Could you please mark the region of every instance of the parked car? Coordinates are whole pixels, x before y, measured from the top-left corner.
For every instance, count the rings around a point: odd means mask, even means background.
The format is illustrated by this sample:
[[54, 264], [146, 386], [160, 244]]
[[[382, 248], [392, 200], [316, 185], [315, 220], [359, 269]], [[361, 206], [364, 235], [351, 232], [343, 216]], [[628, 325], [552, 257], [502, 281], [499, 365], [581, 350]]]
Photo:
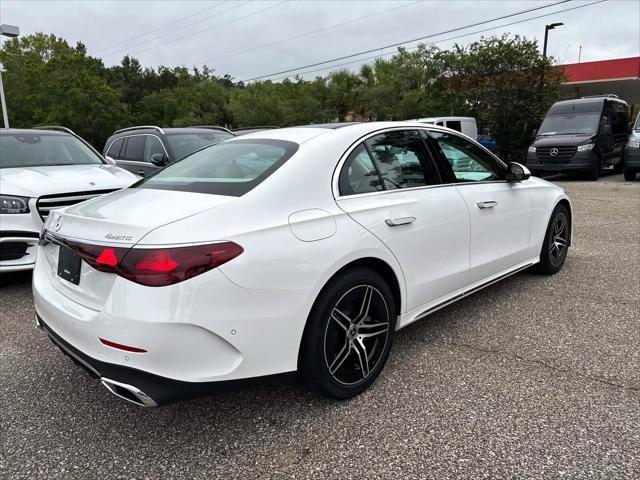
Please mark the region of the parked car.
[[103, 154], [107, 157], [114, 159], [117, 165], [139, 176], [144, 177], [175, 161], [183, 158], [199, 149], [234, 137], [233, 133], [224, 127], [216, 126], [197, 126], [182, 128], [163, 128], [155, 126], [137, 126], [118, 130], [105, 143]]
[[[256, 383], [299, 373], [315, 390], [334, 398], [349, 398], [371, 386], [385, 365], [396, 330], [486, 286], [531, 266], [548, 275], [561, 270], [571, 241], [571, 206], [563, 188], [531, 176], [524, 165], [506, 164], [476, 142], [452, 130], [416, 122], [375, 122], [371, 123], [287, 128], [265, 131], [250, 138], [239, 137], [205, 148], [120, 192], [70, 208], [49, 219], [40, 244], [33, 285], [38, 322], [55, 343], [113, 393], [138, 405], [153, 406], [233, 387], [244, 382]], [[457, 171], [457, 161], [464, 155], [474, 171]]]
[[462, 133], [475, 140], [478, 138], [477, 125], [475, 117], [457, 117], [451, 116], [449, 117], [434, 117], [420, 118], [416, 120], [418, 122], [432, 124], [439, 126], [443, 126], [457, 131]]
[[38, 238], [44, 221], [52, 210], [67, 206], [129, 186], [137, 180], [134, 175], [109, 163], [89, 144], [69, 130], [62, 127], [40, 127], [36, 129], [0, 129], [0, 272], [28, 270], [33, 268], [36, 256]]
[[617, 172], [622, 172], [624, 165], [624, 153], [629, 135], [629, 108], [626, 102], [619, 99], [614, 94], [555, 102], [548, 111], [539, 129], [534, 132], [535, 140], [528, 150], [527, 165], [534, 175], [551, 172], [572, 172], [584, 174], [589, 180], [598, 180], [602, 166], [612, 165]]
[[640, 111], [636, 118], [635, 124], [633, 125], [632, 132], [629, 139], [625, 153], [624, 170], [624, 178], [628, 181], [634, 180], [636, 176], [640, 171]]
[[237, 136], [245, 135], [246, 134], [259, 132], [267, 130], [276, 129], [280, 127], [274, 126], [254, 126], [252, 127], [245, 127], [233, 129], [232, 132]]

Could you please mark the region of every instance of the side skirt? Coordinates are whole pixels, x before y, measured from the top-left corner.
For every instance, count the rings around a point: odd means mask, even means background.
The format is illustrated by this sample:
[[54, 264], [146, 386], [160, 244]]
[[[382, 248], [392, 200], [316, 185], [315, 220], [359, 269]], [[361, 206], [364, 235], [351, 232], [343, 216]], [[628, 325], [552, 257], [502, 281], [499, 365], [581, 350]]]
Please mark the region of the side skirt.
[[399, 323], [398, 330], [437, 311], [463, 298], [479, 291], [510, 276], [526, 269], [532, 266], [538, 262], [540, 258], [533, 258], [515, 267], [479, 283], [459, 290], [447, 296], [436, 300], [430, 304], [425, 308], [417, 309], [417, 313], [405, 315], [399, 319]]

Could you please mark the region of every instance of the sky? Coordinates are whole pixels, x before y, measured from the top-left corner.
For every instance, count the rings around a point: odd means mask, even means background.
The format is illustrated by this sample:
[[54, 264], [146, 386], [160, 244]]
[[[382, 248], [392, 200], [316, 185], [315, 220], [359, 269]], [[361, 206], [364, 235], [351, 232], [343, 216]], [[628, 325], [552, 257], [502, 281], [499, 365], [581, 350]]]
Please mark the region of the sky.
[[[640, 56], [640, 0], [610, 0], [590, 5], [598, 0], [576, 0], [555, 5], [560, 0], [521, 1], [405, 0], [315, 1], [311, 0], [127, 1], [58, 1], [0, 0], [0, 23], [19, 25], [21, 35], [37, 32], [52, 33], [67, 40], [72, 45], [79, 41], [85, 44], [90, 55], [102, 58], [106, 66], [118, 64], [125, 54], [135, 56], [145, 67], [172, 66], [200, 67], [206, 63], [218, 75], [230, 74], [235, 80], [247, 81], [262, 76], [276, 80], [299, 73], [308, 78], [327, 74], [333, 69], [344, 68], [356, 71], [363, 62], [370, 62], [374, 56], [390, 56], [397, 47], [379, 48], [427, 36], [425, 43], [434, 43], [441, 48], [449, 48], [455, 43], [465, 45], [484, 36], [515, 34], [540, 41], [541, 49], [545, 25], [556, 22], [565, 23], [549, 33], [548, 53], [560, 64], [578, 62], [581, 47], [581, 62], [635, 56]], [[282, 74], [276, 73], [365, 51], [369, 53]], [[460, 28], [546, 5], [550, 7], [466, 28]], [[409, 49], [419, 42], [405, 44]]]

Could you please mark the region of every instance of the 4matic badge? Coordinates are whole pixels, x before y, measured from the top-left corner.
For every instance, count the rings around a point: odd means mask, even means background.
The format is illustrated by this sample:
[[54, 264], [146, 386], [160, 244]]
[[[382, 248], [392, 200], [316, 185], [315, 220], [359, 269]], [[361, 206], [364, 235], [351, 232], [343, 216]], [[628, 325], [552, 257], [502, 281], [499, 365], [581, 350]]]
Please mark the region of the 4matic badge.
[[132, 235], [116, 235], [109, 233], [105, 234], [105, 238], [109, 240], [124, 241], [131, 241], [132, 239]]

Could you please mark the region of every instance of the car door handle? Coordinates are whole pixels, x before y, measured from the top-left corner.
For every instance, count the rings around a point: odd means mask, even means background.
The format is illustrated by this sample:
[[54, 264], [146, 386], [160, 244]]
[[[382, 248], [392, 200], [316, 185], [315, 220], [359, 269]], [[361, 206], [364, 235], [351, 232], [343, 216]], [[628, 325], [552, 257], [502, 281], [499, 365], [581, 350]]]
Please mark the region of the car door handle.
[[401, 218], [390, 219], [386, 219], [385, 222], [388, 226], [392, 227], [397, 226], [409, 224], [415, 221], [417, 219], [414, 217], [399, 217]]
[[145, 173], [143, 169], [139, 169], [137, 173], [139, 173], [137, 174], [144, 177], [145, 175]]
[[478, 202], [477, 205], [480, 209], [484, 209], [491, 208], [495, 207], [498, 203], [497, 201], [484, 201], [482, 202]]

